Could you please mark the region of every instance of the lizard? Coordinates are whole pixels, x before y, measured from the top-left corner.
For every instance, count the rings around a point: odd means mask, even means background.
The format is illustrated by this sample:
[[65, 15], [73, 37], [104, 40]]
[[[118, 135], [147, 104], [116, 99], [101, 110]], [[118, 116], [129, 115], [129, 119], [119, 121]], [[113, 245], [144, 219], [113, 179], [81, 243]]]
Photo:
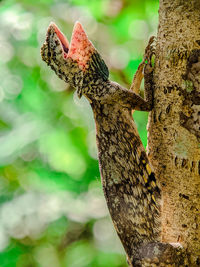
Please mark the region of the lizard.
[[[71, 42], [69, 42], [62, 32], [58, 28], [55, 23], [50, 23], [47, 32], [46, 39], [41, 49], [41, 55], [43, 60], [52, 68], [59, 78], [68, 83], [77, 90], [77, 94], [79, 98], [83, 95], [87, 98], [92, 108], [96, 126], [96, 139], [98, 151], [99, 167], [103, 189], [107, 204], [114, 226], [127, 254], [128, 262], [130, 266], [153, 266], [137, 264], [137, 261], [140, 257], [141, 247], [145, 248], [152, 244], [161, 244], [161, 190], [141, 141], [133, 119], [132, 110], [151, 111], [153, 106], [153, 91], [152, 84], [153, 68], [151, 62], [153, 37], [151, 38], [145, 51], [144, 58], [136, 73], [130, 91], [117, 83], [109, 80], [109, 70], [103, 59], [92, 43], [88, 38], [80, 22], [76, 22], [72, 33]], [[141, 81], [143, 77], [144, 72], [145, 97], [143, 98], [138, 94]]]

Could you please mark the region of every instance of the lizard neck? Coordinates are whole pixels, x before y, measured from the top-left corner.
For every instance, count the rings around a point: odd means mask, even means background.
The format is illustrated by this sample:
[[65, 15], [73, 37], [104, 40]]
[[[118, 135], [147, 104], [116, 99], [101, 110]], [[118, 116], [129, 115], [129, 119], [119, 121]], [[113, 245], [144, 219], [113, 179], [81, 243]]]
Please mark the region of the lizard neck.
[[151, 169], [149, 163], [145, 150], [140, 139], [132, 117], [131, 110], [124, 108], [117, 103], [107, 104], [103, 104], [98, 101], [93, 101], [91, 104], [93, 110], [96, 126], [96, 132], [100, 170], [103, 188], [109, 211], [111, 215], [114, 225], [128, 255], [133, 255], [133, 251], [137, 250], [141, 244], [155, 241], [159, 241], [160, 233], [160, 190], [157, 184], [154, 174]]
[[109, 100], [106, 98], [111, 98], [110, 95], [111, 95], [110, 91], [113, 91], [111, 90], [116, 88], [114, 87], [113, 87], [111, 82], [108, 80], [104, 81], [104, 80], [98, 77], [95, 79], [93, 76], [90, 80], [90, 75], [86, 76], [81, 85], [80, 87], [79, 83], [77, 87], [77, 92], [81, 91], [81, 92], [89, 101], [91, 103], [99, 100], [99, 101], [103, 102]]

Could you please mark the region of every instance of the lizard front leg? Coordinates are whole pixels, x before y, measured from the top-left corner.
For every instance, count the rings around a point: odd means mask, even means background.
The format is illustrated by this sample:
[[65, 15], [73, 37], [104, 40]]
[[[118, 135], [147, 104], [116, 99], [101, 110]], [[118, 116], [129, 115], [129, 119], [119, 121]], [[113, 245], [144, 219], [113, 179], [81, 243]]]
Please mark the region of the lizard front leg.
[[153, 75], [152, 56], [154, 55], [155, 51], [153, 44], [155, 40], [155, 36], [151, 36], [148, 43], [147, 47], [146, 47], [144, 56], [142, 61], [138, 67], [138, 68], [134, 76], [130, 90], [134, 92], [135, 94], [139, 94], [142, 80], [144, 77], [144, 102], [140, 101], [139, 100], [138, 106], [135, 107], [135, 110], [149, 111], [152, 109], [153, 103]]
[[[154, 38], [153, 35], [150, 39], [148, 44], [145, 50], [145, 54], [144, 55], [143, 60], [138, 67], [138, 68], [134, 76], [130, 90], [121, 87], [116, 92], [115, 98], [118, 102], [132, 110], [149, 111], [151, 111], [153, 106], [153, 68], [151, 60], [154, 53], [153, 42], [154, 42]], [[141, 83], [143, 78], [144, 78], [144, 98], [143, 98], [139, 95]]]

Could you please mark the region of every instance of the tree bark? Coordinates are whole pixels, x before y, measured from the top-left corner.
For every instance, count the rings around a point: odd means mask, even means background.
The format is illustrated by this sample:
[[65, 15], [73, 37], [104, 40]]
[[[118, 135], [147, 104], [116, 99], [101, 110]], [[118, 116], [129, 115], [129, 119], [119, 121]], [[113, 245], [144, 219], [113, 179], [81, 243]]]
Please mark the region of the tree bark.
[[156, 49], [154, 80], [155, 85], [154, 96], [154, 108], [149, 117], [148, 132], [148, 154], [155, 171], [156, 176], [160, 181], [162, 189], [162, 241], [168, 243], [175, 243], [179, 242], [186, 250], [189, 257], [189, 266], [200, 266], [200, 0], [160, 0], [159, 17], [159, 24]]

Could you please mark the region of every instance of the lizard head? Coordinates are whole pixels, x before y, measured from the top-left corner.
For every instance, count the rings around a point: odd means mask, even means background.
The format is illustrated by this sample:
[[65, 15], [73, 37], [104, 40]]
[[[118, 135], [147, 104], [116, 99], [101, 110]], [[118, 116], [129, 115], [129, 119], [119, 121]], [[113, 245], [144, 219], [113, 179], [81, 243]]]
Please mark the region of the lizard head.
[[90, 94], [92, 90], [92, 85], [98, 83], [99, 80], [108, 81], [109, 72], [107, 67], [105, 63], [91, 42], [88, 38], [82, 26], [79, 22], [75, 22], [70, 44], [67, 39], [54, 23], [50, 23], [47, 31], [46, 40], [41, 49], [42, 58], [55, 72], [59, 77], [77, 89], [78, 96], [80, 97], [84, 94]]

